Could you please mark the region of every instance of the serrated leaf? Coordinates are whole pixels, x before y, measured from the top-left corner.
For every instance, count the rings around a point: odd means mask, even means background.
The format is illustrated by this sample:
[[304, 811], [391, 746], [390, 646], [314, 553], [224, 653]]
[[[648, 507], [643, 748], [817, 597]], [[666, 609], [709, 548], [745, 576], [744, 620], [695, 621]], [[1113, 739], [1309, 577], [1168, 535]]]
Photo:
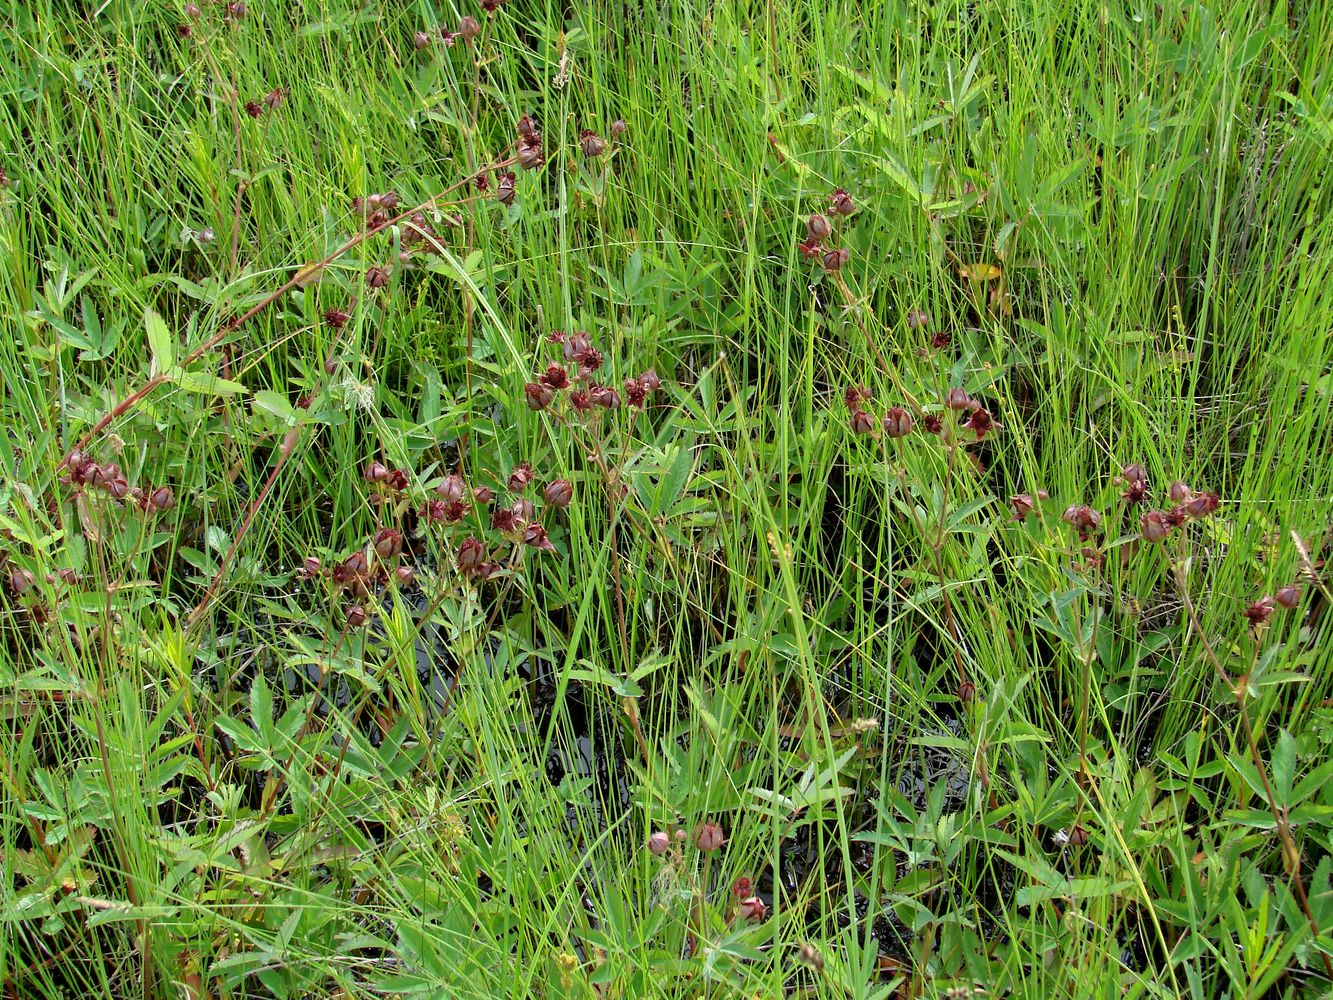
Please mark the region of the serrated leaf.
[[175, 365], [175, 347], [173, 335], [160, 315], [148, 307], [145, 311], [145, 327], [152, 360], [152, 374], [157, 375], [168, 371]]

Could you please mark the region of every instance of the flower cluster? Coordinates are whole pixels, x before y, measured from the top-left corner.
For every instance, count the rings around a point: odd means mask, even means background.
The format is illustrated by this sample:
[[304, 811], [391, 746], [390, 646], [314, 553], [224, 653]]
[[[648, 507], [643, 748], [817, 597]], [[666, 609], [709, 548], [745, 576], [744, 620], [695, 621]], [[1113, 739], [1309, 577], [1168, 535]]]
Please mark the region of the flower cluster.
[[246, 114], [253, 119], [259, 119], [272, 112], [276, 111], [287, 99], [287, 92], [283, 87], [279, 86], [270, 91], [261, 101], [253, 100], [246, 102], [243, 107]]
[[1290, 584], [1278, 589], [1273, 595], [1266, 595], [1248, 606], [1242, 613], [1255, 629], [1267, 624], [1278, 607], [1291, 611], [1300, 605], [1301, 589], [1298, 584]]
[[[817, 261], [827, 273], [839, 271], [850, 259], [850, 251], [845, 247], [831, 246], [828, 242], [835, 234], [835, 226], [826, 215], [815, 213], [806, 220], [806, 240], [797, 244], [798, 251], [808, 260]], [[835, 220], [852, 215], [856, 209], [853, 199], [845, 190], [837, 189], [830, 195], [829, 212]]]
[[541, 134], [533, 118], [525, 113], [519, 120], [517, 126], [517, 147], [516, 160], [524, 170], [536, 170], [544, 164], [545, 160]]
[[116, 500], [132, 503], [148, 513], [155, 513], [169, 509], [175, 505], [175, 495], [169, 485], [146, 489], [131, 486], [117, 463], [98, 463], [90, 456], [76, 448], [65, 460], [61, 482], [77, 489], [87, 489], [103, 493]]
[[[561, 391], [568, 390], [569, 404], [577, 411], [587, 411], [595, 408], [616, 409], [624, 405], [643, 409], [649, 395], [660, 389], [661, 381], [654, 369], [648, 369], [638, 376], [625, 379], [622, 384], [624, 393], [593, 380], [604, 363], [603, 355], [592, 343], [590, 336], [585, 330], [568, 333], [553, 330], [547, 341], [561, 346], [562, 361], [552, 361], [537, 379], [524, 385], [524, 393], [528, 407], [535, 411], [544, 411], [553, 405]], [[572, 378], [569, 367], [572, 363], [575, 369]]]
[[[1194, 491], [1185, 482], [1177, 481], [1170, 485], [1168, 494], [1174, 504], [1171, 508], [1163, 510], [1149, 510], [1140, 516], [1140, 534], [1143, 540], [1150, 543], [1161, 543], [1176, 529], [1191, 519], [1198, 520], [1208, 516], [1216, 510], [1220, 503], [1218, 494], [1208, 491]], [[1127, 502], [1136, 503], [1147, 493], [1146, 476], [1131, 482], [1124, 495]], [[1125, 471], [1142, 469], [1138, 466], [1129, 466]], [[1121, 480], [1128, 480], [1127, 476], [1122, 472]]]

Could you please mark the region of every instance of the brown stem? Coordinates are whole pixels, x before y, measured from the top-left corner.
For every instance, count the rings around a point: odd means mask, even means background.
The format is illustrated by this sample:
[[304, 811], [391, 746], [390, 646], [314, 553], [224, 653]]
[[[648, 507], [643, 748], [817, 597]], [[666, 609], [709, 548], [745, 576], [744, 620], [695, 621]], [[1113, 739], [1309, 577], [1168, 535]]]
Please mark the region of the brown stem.
[[[470, 178], [464, 178], [417, 206], [407, 210], [376, 229], [358, 233], [320, 261], [297, 270], [294, 276], [241, 315], [228, 321], [183, 359], [180, 364], [182, 368], [194, 362], [223, 341], [226, 336], [245, 324], [298, 284], [307, 283], [331, 264], [372, 236], [419, 211], [432, 207], [440, 200], [467, 183]], [[142, 386], [123, 399], [94, 423], [75, 446], [77, 451], [83, 449], [111, 423], [130, 410], [168, 379], [164, 372], [153, 376]], [[514, 162], [513, 157], [496, 161], [489, 169], [499, 169]], [[62, 468], [68, 463], [68, 456], [60, 462]]]
[[[1298, 902], [1315, 938], [1319, 937], [1320, 929], [1310, 906], [1301, 874], [1300, 854], [1291, 831], [1286, 810], [1278, 804], [1249, 719], [1245, 695], [1245, 684], [1234, 684], [1219, 660], [1204, 632], [1188, 592], [1182, 569], [1174, 564], [1171, 568], [1171, 576], [1181, 597], [1192, 630], [1200, 642], [1208, 659], [1223, 682], [1232, 692], [1235, 698], [1251, 761], [1259, 775], [1268, 808], [1274, 818], [1282, 845], [1284, 865], [1290, 874]], [[1333, 980], [1333, 959], [1322, 950], [1318, 950], [1329, 978]]]

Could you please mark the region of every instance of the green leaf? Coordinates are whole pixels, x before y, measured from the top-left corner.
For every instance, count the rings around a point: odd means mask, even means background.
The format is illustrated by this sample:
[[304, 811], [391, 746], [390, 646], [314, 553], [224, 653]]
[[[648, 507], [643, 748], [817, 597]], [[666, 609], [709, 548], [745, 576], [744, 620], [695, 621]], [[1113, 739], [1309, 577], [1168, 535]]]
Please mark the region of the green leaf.
[[259, 390], [254, 395], [254, 409], [266, 412], [289, 424], [294, 422], [296, 418], [296, 410], [284, 395], [272, 390]]
[[168, 372], [175, 365], [175, 347], [173, 335], [160, 315], [149, 307], [145, 311], [145, 326], [152, 359], [152, 371], [154, 375]]
[[242, 384], [210, 374], [186, 371], [177, 378], [177, 384], [186, 391], [210, 395], [232, 395], [245, 394], [247, 390]]

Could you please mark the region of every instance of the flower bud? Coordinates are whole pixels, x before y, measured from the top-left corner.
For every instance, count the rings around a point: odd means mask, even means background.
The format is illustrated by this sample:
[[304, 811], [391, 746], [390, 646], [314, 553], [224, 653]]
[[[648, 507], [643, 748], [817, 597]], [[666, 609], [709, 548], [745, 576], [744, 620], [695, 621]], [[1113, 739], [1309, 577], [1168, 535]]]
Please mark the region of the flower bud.
[[903, 407], [890, 407], [883, 418], [883, 429], [889, 438], [904, 438], [910, 434], [914, 425], [913, 418]]
[[376, 535], [373, 542], [373, 546], [378, 557], [382, 560], [389, 560], [402, 553], [403, 543], [403, 537], [400, 531], [387, 527], [380, 530]]
[[752, 895], [740, 901], [738, 905], [738, 912], [741, 917], [748, 922], [755, 923], [761, 922], [766, 919], [768, 912], [767, 905], [757, 896]]
[[537, 141], [521, 140], [518, 149], [516, 156], [519, 166], [525, 170], [535, 170], [543, 164], [544, 160], [541, 144]]
[[460, 20], [457, 33], [466, 40], [471, 40], [481, 33], [481, 26], [477, 19], [468, 14]]
[[1097, 528], [1100, 523], [1101, 518], [1100, 514], [1089, 506], [1076, 504], [1068, 506], [1062, 515], [1062, 520], [1079, 530], [1081, 536], [1085, 536], [1091, 531]]
[[852, 198], [844, 189], [838, 188], [830, 196], [830, 211], [834, 214], [842, 216], [849, 216], [855, 212], [856, 208]]
[[946, 394], [946, 406], [950, 409], [959, 411], [971, 409], [973, 401], [962, 387], [951, 387]]
[[1034, 501], [1031, 495], [1027, 494], [1018, 494], [1010, 497], [1009, 501], [1014, 511], [1013, 521], [1021, 521], [1031, 514], [1035, 507]]
[[647, 392], [651, 393], [659, 390], [661, 386], [661, 381], [655, 369], [649, 369], [639, 376], [639, 381]]
[[605, 151], [607, 146], [606, 140], [601, 137], [594, 131], [585, 129], [579, 133], [579, 144], [584, 157], [591, 159], [600, 157]]
[[929, 321], [928, 315], [923, 311], [919, 309], [912, 309], [907, 312], [906, 317], [906, 323], [909, 329], [919, 329], [928, 325]]
[[1191, 489], [1187, 484], [1178, 480], [1171, 483], [1168, 491], [1171, 500], [1176, 503], [1180, 503], [1188, 499], [1192, 493]]
[[58, 579], [66, 585], [73, 585], [77, 583], [79, 578], [77, 571], [71, 568], [62, 568], [57, 572]]
[[875, 426], [875, 417], [869, 412], [862, 409], [857, 409], [851, 413], [851, 428], [855, 434], [869, 434], [873, 433]]
[[522, 540], [524, 544], [542, 551], [555, 551], [554, 546], [549, 540], [546, 529], [539, 523], [533, 522], [524, 529]]
[[346, 624], [349, 629], [358, 629], [364, 626], [367, 622], [369, 617], [365, 608], [359, 604], [351, 606], [347, 611], [346, 616]]
[[511, 505], [510, 510], [514, 517], [517, 524], [525, 523], [532, 520], [535, 516], [535, 508], [532, 500], [522, 496]]
[[525, 398], [529, 409], [538, 412], [547, 409], [554, 399], [554, 390], [542, 383], [536, 382], [528, 382], [524, 388]]
[[1172, 526], [1161, 511], [1153, 510], [1143, 514], [1140, 519], [1142, 539], [1151, 544], [1159, 543], [1169, 536], [1172, 530]]
[[202, 10], [195, 2], [189, 2], [184, 5], [183, 12], [185, 16], [192, 19], [196, 19], [202, 16]]
[[1301, 597], [1301, 588], [1295, 584], [1290, 584], [1277, 590], [1274, 596], [1276, 603], [1285, 609], [1291, 610], [1296, 608], [1299, 604]]
[[660, 856], [666, 853], [670, 849], [671, 843], [670, 837], [666, 832], [658, 830], [652, 833], [646, 843], [647, 850], [655, 856]]
[[713, 853], [723, 846], [725, 839], [722, 828], [716, 823], [709, 819], [700, 823], [695, 829], [693, 837], [693, 842], [696, 848], [704, 853]]
[[627, 124], [623, 119], [617, 118], [610, 124], [610, 131], [613, 136], [618, 137], [623, 136], [627, 131]]
[[508, 489], [517, 492], [526, 488], [533, 478], [533, 473], [530, 464], [524, 461], [515, 466], [507, 480]]
[[412, 567], [404, 564], [398, 566], [395, 570], [395, 579], [398, 586], [404, 588], [410, 586], [414, 581], [415, 575]]
[[8, 578], [9, 587], [14, 594], [20, 596], [26, 593], [36, 585], [36, 577], [31, 571], [21, 568], [16, 568], [11, 571]]
[[391, 473], [388, 467], [380, 461], [373, 461], [367, 467], [363, 476], [367, 482], [378, 483], [382, 483], [390, 478]]
[[298, 572], [298, 576], [304, 579], [313, 579], [319, 576], [322, 570], [322, 562], [318, 557], [312, 556], [307, 556], [303, 562], [301, 569]]
[[484, 562], [486, 553], [484, 544], [474, 537], [468, 537], [459, 544], [456, 557], [458, 566], [461, 572], [468, 574], [474, 574]]
[[1208, 491], [1191, 495], [1189, 499], [1184, 502], [1183, 507], [1191, 518], [1200, 519], [1212, 513], [1218, 508], [1220, 501], [1217, 495]]
[[448, 501], [462, 500], [466, 494], [466, 485], [461, 476], [456, 473], [447, 474], [436, 489], [437, 496]]
[[513, 203], [516, 193], [516, 179], [514, 174], [510, 172], [503, 172], [498, 175], [495, 196], [500, 203], [507, 206]]
[[494, 492], [490, 487], [482, 486], [473, 489], [472, 493], [474, 502], [480, 505], [486, 505], [492, 502], [494, 498]]
[[147, 500], [147, 510], [154, 512], [159, 512], [171, 509], [175, 504], [174, 494], [170, 486], [161, 486], [152, 491]]
[[572, 499], [572, 485], [567, 479], [558, 479], [546, 485], [543, 491], [544, 498], [548, 504], [561, 509], [568, 507]]
[[806, 225], [808, 238], [811, 243], [818, 243], [828, 238], [832, 232], [832, 226], [826, 216], [819, 214], [813, 214], [807, 220]]
[[390, 278], [390, 268], [380, 265], [374, 265], [367, 269], [366, 276], [366, 282], [368, 287], [373, 290], [381, 289], [388, 285]]
[[850, 251], [845, 248], [829, 249], [822, 254], [821, 262], [823, 269], [828, 272], [838, 272], [850, 259]]
[[417, 31], [413, 37], [414, 48], [419, 51], [427, 48], [431, 45], [433, 40], [431, 34], [425, 31]]
[[969, 680], [964, 680], [957, 686], [956, 695], [961, 703], [966, 704], [970, 704], [975, 698], [976, 693], [975, 684]]
[[619, 408], [621, 404], [621, 398], [618, 392], [608, 386], [592, 385], [589, 389], [589, 395], [593, 404], [609, 409]]

